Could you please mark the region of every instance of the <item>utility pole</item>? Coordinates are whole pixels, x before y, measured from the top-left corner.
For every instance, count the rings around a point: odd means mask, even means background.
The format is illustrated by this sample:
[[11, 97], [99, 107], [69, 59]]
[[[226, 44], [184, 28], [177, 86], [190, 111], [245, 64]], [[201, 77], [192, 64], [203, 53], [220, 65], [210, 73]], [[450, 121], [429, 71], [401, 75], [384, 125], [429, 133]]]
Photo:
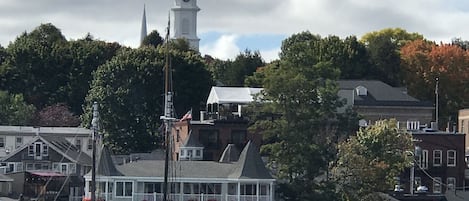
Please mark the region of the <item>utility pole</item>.
[[93, 110], [92, 129], [92, 170], [91, 189], [91, 201], [96, 201], [96, 140], [98, 133], [98, 123], [99, 119], [98, 112], [98, 103], [94, 101], [93, 106]]

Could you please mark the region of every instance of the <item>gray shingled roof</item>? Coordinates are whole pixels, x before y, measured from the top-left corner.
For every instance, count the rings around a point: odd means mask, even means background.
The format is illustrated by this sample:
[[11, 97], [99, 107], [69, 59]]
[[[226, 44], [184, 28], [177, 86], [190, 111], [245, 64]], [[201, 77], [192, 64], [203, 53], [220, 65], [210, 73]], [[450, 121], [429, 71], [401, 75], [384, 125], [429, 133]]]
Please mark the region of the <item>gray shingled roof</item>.
[[403, 92], [399, 89], [391, 86], [383, 82], [375, 80], [339, 80], [338, 83], [340, 90], [355, 90], [358, 86], [362, 86], [366, 88], [369, 93], [365, 96], [358, 96], [355, 91], [354, 91], [355, 95], [353, 97], [354, 101], [354, 105], [373, 106], [415, 106], [432, 107], [432, 102], [427, 102], [421, 101]]
[[240, 151], [238, 150], [234, 144], [228, 144], [223, 153], [219, 161], [221, 163], [225, 163], [234, 162], [238, 161], [240, 155]]
[[249, 141], [241, 153], [241, 154], [234, 170], [229, 176], [231, 178], [235, 178], [246, 179], [250, 178], [265, 179], [271, 179], [273, 178], [270, 173], [267, 169], [259, 154], [258, 150], [253, 143]]
[[58, 136], [40, 136], [45, 142], [53, 146], [58, 151], [66, 155], [74, 161], [82, 165], [92, 166], [92, 158], [85, 153], [81, 151], [67, 140], [65, 138]]
[[188, 136], [183, 144], [183, 147], [203, 147], [203, 146], [193, 134], [192, 136], [192, 130], [190, 131], [189, 132]]
[[[257, 150], [251, 142], [248, 142], [237, 162], [229, 163], [221, 163], [214, 161], [174, 161], [170, 162], [170, 167], [175, 175], [175, 177], [194, 178], [204, 179], [209, 178], [211, 179], [216, 178], [224, 179], [228, 178], [237, 179], [273, 179], [263, 162]], [[126, 176], [139, 177], [164, 177], [164, 160], [141, 160], [121, 165], [116, 167], [119, 172]]]
[[110, 151], [109, 151], [108, 147], [103, 145], [103, 147], [99, 156], [96, 173], [97, 175], [108, 176], [122, 176], [123, 174], [117, 170], [117, 169], [114, 163], [113, 162]]

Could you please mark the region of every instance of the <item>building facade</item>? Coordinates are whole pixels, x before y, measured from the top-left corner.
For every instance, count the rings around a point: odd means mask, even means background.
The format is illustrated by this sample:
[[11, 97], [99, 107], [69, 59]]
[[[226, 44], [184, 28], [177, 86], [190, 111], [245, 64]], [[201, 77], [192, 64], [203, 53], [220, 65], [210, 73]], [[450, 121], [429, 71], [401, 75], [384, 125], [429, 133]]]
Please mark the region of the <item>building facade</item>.
[[434, 107], [432, 103], [421, 101], [410, 96], [401, 88], [392, 87], [380, 81], [370, 80], [338, 80], [339, 90], [339, 97], [340, 97], [346, 100], [346, 105], [339, 110], [343, 110], [347, 107], [352, 107], [362, 118], [359, 125], [364, 126], [372, 124], [378, 120], [395, 118], [399, 123], [399, 128], [408, 129], [417, 129], [421, 126], [425, 125], [429, 126], [433, 118]]
[[[274, 197], [275, 181], [265, 167], [258, 153], [257, 149], [252, 143], [248, 142], [239, 156], [236, 161], [229, 158], [230, 153], [225, 153], [223, 157], [218, 161], [195, 161], [187, 160], [173, 161], [168, 164], [170, 169], [168, 177], [169, 185], [169, 200], [188, 201], [273, 201]], [[165, 164], [164, 160], [142, 160], [117, 166], [114, 166], [109, 156], [109, 153], [105, 147], [100, 156], [98, 167], [96, 180], [97, 184], [97, 198], [102, 200], [125, 201], [145, 200], [150, 201], [162, 200], [163, 194], [164, 174]], [[90, 188], [91, 175], [87, 174], [85, 177], [86, 184], [85, 189], [85, 199], [91, 197]]]
[[[405, 187], [405, 192], [411, 193], [409, 188], [413, 178], [414, 184], [414, 192], [417, 192], [417, 188], [420, 186], [424, 186], [428, 188], [428, 193], [439, 194], [443, 194], [449, 191], [460, 190], [466, 187], [465, 176], [466, 164], [464, 155], [465, 151], [465, 134], [451, 132], [447, 132], [430, 129], [425, 129], [421, 130], [412, 130], [410, 131], [415, 142], [415, 146], [418, 147], [418, 153], [414, 153], [416, 160], [412, 172], [412, 168], [407, 169], [400, 177], [400, 181]], [[412, 179], [412, 174], [414, 175]]]
[[197, 35], [197, 13], [201, 10], [197, 5], [197, 0], [176, 0], [172, 8], [171, 8], [173, 20], [172, 21], [173, 25], [172, 30], [174, 40], [175, 39], [186, 39], [193, 50], [199, 51], [199, 42], [200, 40]]

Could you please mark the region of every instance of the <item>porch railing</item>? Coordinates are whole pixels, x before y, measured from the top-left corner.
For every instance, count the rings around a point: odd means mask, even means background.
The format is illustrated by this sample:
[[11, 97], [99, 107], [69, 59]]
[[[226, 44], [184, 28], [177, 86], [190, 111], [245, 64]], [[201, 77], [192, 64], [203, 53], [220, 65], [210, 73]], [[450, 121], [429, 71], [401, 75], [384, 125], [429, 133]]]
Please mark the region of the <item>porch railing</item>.
[[[240, 195], [238, 200], [238, 195], [228, 195], [208, 194], [170, 194], [170, 200], [175, 201], [208, 201], [272, 201], [268, 195]], [[134, 201], [159, 201], [163, 200], [163, 195], [160, 193], [134, 193]]]

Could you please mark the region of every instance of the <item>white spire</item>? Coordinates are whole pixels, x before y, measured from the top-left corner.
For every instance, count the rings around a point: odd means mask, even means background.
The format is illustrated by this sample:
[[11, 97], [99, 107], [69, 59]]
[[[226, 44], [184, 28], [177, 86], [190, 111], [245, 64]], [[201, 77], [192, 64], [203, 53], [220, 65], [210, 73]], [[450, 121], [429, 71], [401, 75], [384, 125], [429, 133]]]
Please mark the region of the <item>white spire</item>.
[[144, 39], [147, 35], [147, 30], [146, 19], [145, 4], [144, 5], [143, 14], [142, 18], [141, 31], [140, 46], [141, 45]]

